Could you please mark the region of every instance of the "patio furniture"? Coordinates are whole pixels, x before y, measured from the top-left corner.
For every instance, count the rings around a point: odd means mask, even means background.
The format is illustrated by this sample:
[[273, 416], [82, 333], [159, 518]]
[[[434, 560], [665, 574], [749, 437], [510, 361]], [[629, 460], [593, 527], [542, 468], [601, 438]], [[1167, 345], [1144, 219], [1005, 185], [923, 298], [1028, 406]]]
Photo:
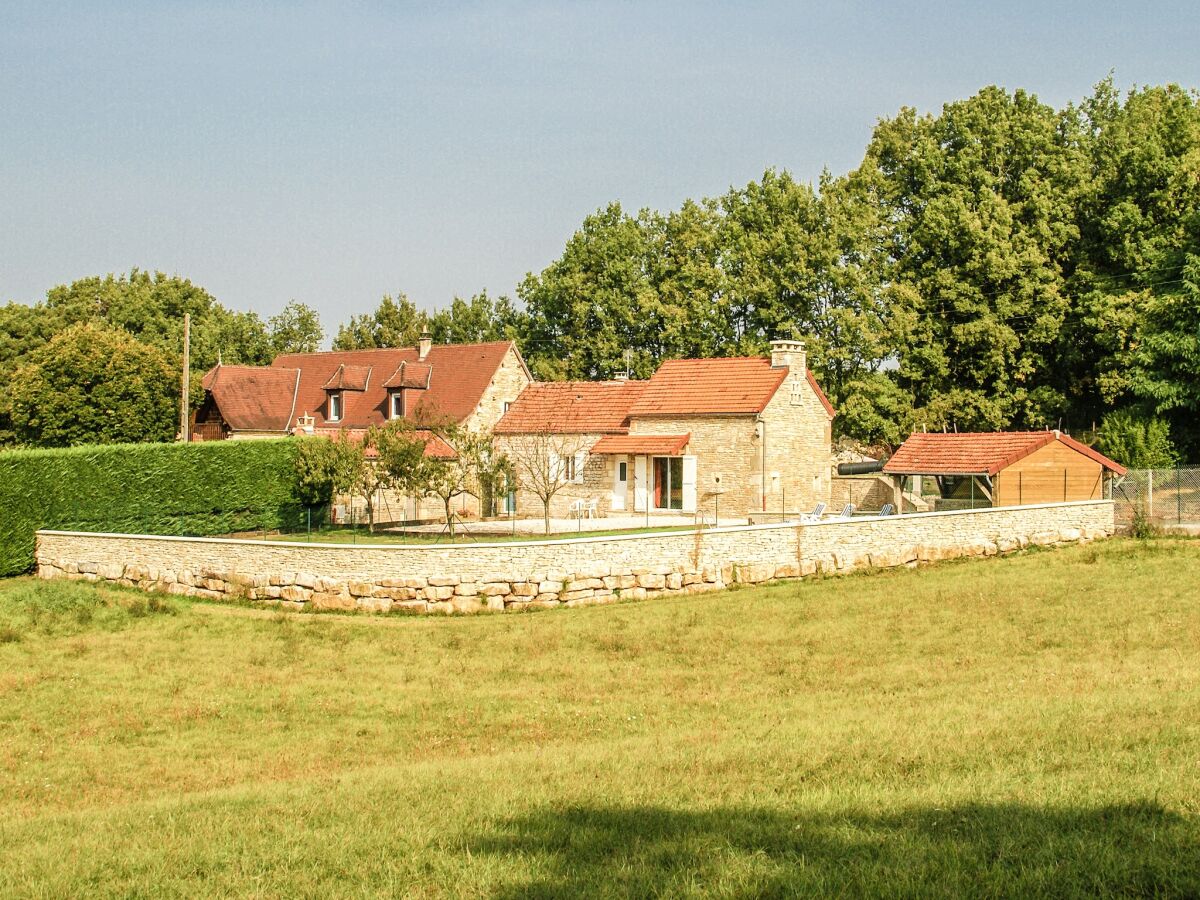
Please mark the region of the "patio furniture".
[[881, 507], [879, 514], [881, 516], [888, 516], [892, 515], [895, 511], [895, 507], [890, 503], [886, 503]]
[[839, 518], [848, 519], [852, 517], [854, 513], [855, 507], [853, 503], [847, 503], [843, 508], [840, 514]]
[[823, 502], [818, 502], [814, 507], [812, 512], [808, 514], [802, 514], [800, 518], [804, 522], [810, 522], [819, 521], [827, 508], [827, 504]]
[[580, 498], [571, 502], [568, 508], [568, 517], [572, 519], [595, 518], [598, 516], [598, 500], [594, 498], [588, 499], [584, 499]]

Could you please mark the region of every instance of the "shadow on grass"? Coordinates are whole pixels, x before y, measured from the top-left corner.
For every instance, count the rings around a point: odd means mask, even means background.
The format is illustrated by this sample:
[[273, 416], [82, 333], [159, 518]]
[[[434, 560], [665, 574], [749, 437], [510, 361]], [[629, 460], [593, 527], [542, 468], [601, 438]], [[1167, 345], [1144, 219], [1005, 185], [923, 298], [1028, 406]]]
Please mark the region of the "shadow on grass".
[[650, 806], [629, 807], [579, 806], [542, 810], [498, 823], [494, 830], [467, 840], [470, 851], [498, 857], [504, 868], [515, 867], [526, 874], [497, 891], [499, 897], [668, 896], [699, 894], [742, 897], [811, 895], [824, 896], [1200, 896], [1200, 846], [1197, 822], [1150, 803], [1089, 809], [1043, 809], [1019, 805], [964, 805], [944, 809], [920, 808], [893, 814], [808, 815], [748, 808], [719, 808], [695, 813]]

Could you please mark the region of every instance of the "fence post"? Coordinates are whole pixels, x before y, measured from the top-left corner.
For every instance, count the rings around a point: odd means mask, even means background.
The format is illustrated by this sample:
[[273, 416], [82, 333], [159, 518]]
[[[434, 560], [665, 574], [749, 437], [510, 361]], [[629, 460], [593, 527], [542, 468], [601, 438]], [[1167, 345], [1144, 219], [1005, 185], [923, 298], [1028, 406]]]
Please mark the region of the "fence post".
[[1147, 518], [1153, 518], [1154, 514], [1154, 469], [1147, 469]]
[[1177, 501], [1177, 523], [1182, 523], [1182, 487], [1180, 467], [1177, 462], [1175, 470]]

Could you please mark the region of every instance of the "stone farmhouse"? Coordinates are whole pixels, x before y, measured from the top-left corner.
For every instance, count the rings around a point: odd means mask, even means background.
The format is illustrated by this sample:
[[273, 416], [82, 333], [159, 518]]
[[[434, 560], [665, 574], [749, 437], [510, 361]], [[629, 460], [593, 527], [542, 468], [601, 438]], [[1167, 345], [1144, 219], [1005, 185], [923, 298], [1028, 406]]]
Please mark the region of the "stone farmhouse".
[[489, 431], [532, 378], [514, 342], [434, 345], [426, 334], [416, 347], [287, 354], [277, 357], [270, 366], [216, 366], [203, 377], [205, 398], [193, 421], [193, 440], [275, 438], [296, 433], [336, 434], [340, 430], [358, 431], [396, 419], [427, 421], [450, 419], [472, 431]]
[[[417, 347], [287, 354], [277, 357], [270, 366], [216, 366], [204, 376], [205, 399], [194, 417], [193, 440], [249, 439], [309, 434], [333, 436], [343, 430], [360, 437], [368, 427], [397, 419], [425, 422], [450, 420], [474, 432], [489, 432], [532, 379], [516, 344], [510, 341], [459, 345], [435, 344], [424, 334]], [[403, 497], [386, 490], [375, 504], [384, 520], [422, 519], [441, 514], [441, 503]], [[441, 439], [429, 434], [426, 454], [451, 458], [454, 452]], [[464, 496], [457, 504], [460, 513], [477, 514], [477, 500]]]
[[[495, 426], [498, 447], [520, 461], [538, 455], [564, 484], [552, 500], [552, 516], [565, 516], [576, 502], [595, 503], [597, 514], [652, 512], [658, 514], [745, 516], [786, 509], [793, 512], [830, 499], [832, 407], [808, 368], [802, 341], [774, 341], [770, 358], [691, 359], [666, 361], [648, 381], [542, 383], [529, 385]], [[525, 489], [509, 502], [518, 515], [541, 516], [541, 501]]]

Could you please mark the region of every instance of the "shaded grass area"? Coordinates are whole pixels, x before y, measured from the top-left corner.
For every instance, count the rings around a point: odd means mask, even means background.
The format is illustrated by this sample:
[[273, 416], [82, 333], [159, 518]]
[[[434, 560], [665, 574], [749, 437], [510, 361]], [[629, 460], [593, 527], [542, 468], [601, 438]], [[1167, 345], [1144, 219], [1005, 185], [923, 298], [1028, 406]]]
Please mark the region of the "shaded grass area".
[[[20, 625], [21, 639], [0, 645], [0, 894], [331, 895], [390, 893], [449, 896], [1200, 895], [1200, 605], [1197, 543], [1114, 541], [1068, 550], [580, 610], [437, 620], [245, 614], [242, 610], [175, 602], [172, 616], [115, 612], [132, 592], [112, 591], [99, 618], [46, 628]], [[31, 591], [105, 593], [89, 586], [0, 582], [0, 616], [29, 602]]]

